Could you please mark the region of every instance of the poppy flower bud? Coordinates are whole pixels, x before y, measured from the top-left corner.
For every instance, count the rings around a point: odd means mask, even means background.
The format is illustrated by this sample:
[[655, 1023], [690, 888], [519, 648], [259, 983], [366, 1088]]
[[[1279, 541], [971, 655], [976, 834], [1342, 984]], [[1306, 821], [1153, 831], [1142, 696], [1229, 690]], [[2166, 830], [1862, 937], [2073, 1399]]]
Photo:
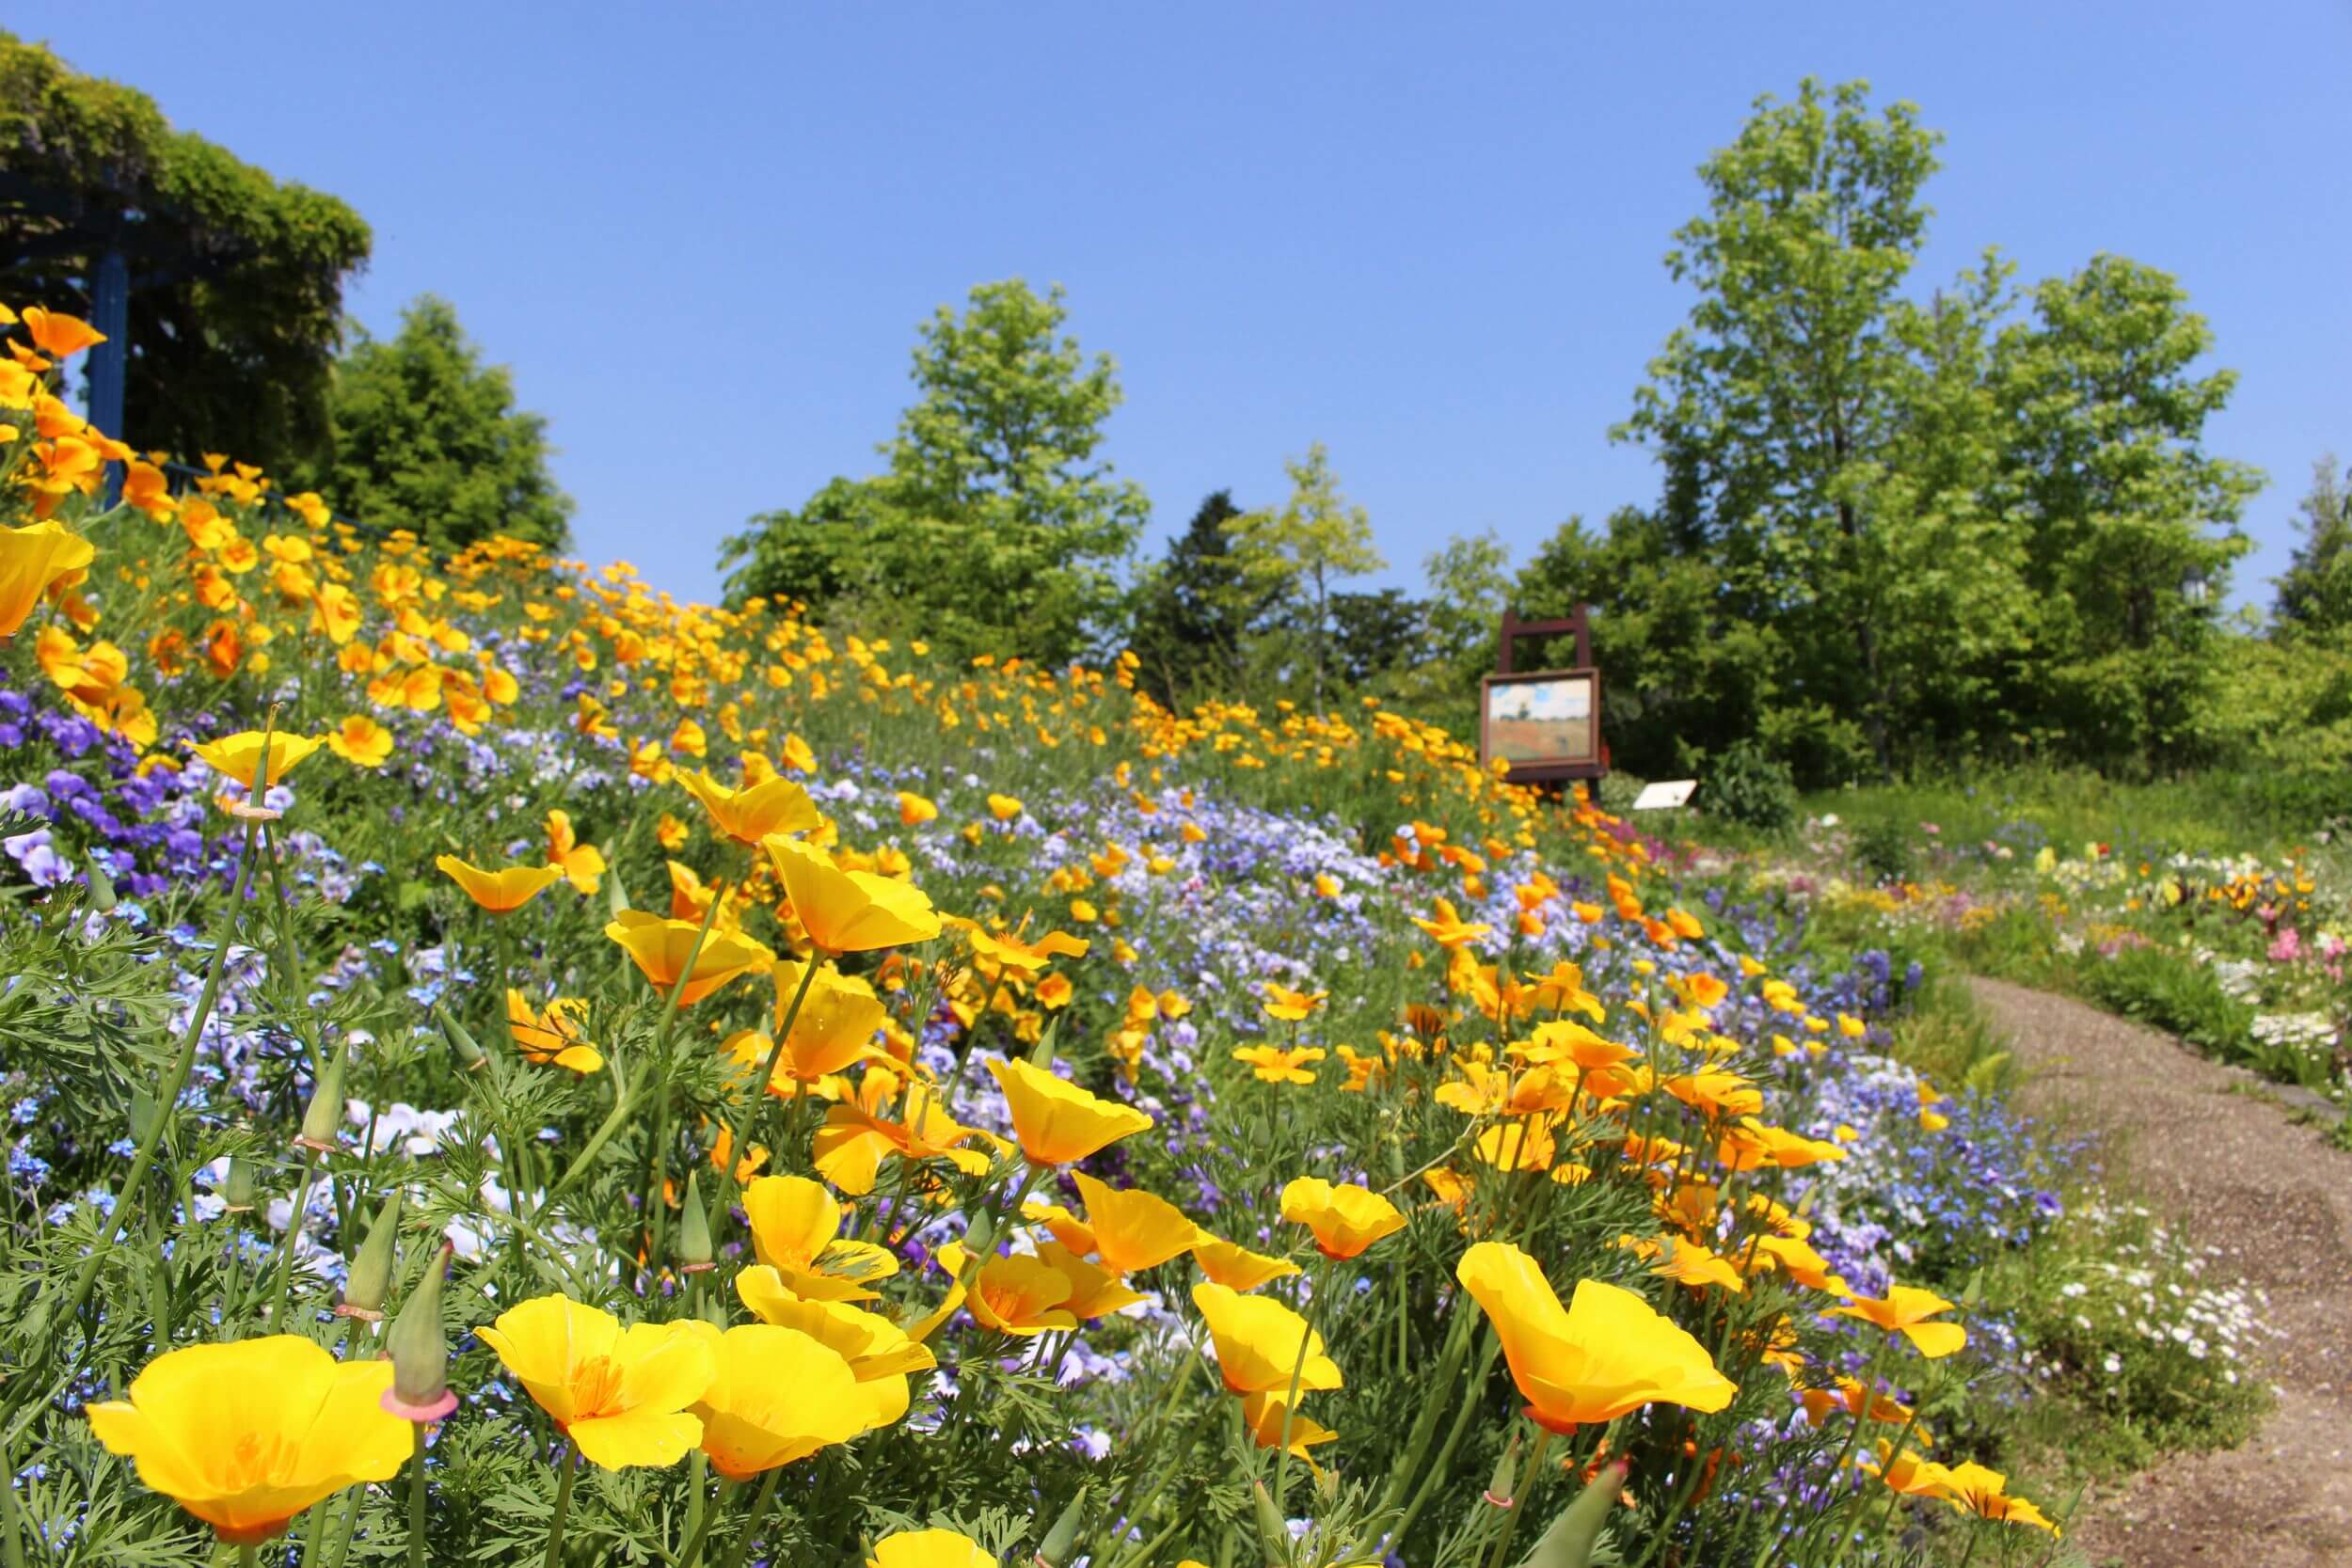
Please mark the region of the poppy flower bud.
[[468, 1070], [477, 1070], [486, 1064], [486, 1053], [469, 1031], [445, 1010], [436, 1008], [436, 1019], [447, 1041], [462, 1067]]
[[706, 1211], [699, 1195], [697, 1175], [690, 1172], [674, 1257], [678, 1272], [682, 1274], [704, 1272], [713, 1268], [714, 1250]]
[[1290, 1538], [1287, 1527], [1268, 1490], [1263, 1481], [1253, 1482], [1255, 1515], [1262, 1544], [1269, 1563], [1277, 1563], [1286, 1560]]
[[994, 1250], [993, 1222], [989, 1214], [982, 1212], [972, 1219], [962, 1239], [966, 1253], [977, 1263], [984, 1263]]
[[87, 871], [87, 903], [93, 911], [102, 914], [110, 913], [117, 907], [117, 895], [113, 883], [101, 867], [92, 863]]
[[436, 1252], [418, 1285], [405, 1301], [388, 1336], [388, 1354], [394, 1366], [394, 1385], [380, 1397], [381, 1406], [389, 1413], [420, 1424], [438, 1420], [454, 1409], [458, 1401], [447, 1386], [448, 1347], [442, 1321], [443, 1279], [453, 1249], [445, 1240]]
[[253, 1162], [242, 1153], [230, 1157], [221, 1191], [225, 1212], [232, 1213], [249, 1212], [255, 1208], [258, 1186], [257, 1173]]
[[1064, 1568], [1075, 1559], [1075, 1544], [1088, 1497], [1088, 1487], [1084, 1483], [1056, 1521], [1034, 1558], [1036, 1568]]
[[609, 850], [606, 854], [608, 868], [606, 875], [606, 886], [609, 911], [615, 918], [632, 908], [628, 896], [616, 871], [610, 868], [612, 858]]
[[159, 1108], [153, 1096], [142, 1086], [133, 1086], [128, 1108], [130, 1130], [135, 1138], [143, 1141], [147, 1138], [153, 1126]]
[[1622, 1460], [1604, 1465], [1578, 1497], [1557, 1517], [1522, 1563], [1520, 1568], [1587, 1568], [1596, 1541], [1622, 1490], [1628, 1467]]
[[338, 1148], [336, 1138], [342, 1109], [342, 1090], [345, 1066], [344, 1053], [340, 1045], [326, 1047], [326, 1065], [306, 1110], [299, 1134], [293, 1140], [293, 1146], [320, 1153], [332, 1153]]
[[350, 1269], [342, 1302], [335, 1309], [337, 1316], [380, 1323], [392, 1275], [401, 1196], [396, 1188], [381, 1206]]
[[1499, 1510], [1510, 1510], [1517, 1502], [1515, 1489], [1520, 1442], [1519, 1434], [1515, 1430], [1504, 1450], [1499, 1457], [1488, 1486], [1483, 1496], [1486, 1502]]

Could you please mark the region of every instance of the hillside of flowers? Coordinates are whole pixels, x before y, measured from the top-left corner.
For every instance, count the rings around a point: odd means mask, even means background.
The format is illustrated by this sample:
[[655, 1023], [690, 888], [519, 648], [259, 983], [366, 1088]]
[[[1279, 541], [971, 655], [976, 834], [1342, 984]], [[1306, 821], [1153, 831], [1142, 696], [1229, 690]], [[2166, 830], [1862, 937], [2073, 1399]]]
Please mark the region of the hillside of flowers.
[[1465, 1568], [2048, 1560], [2064, 1498], [2025, 1497], [1985, 1462], [1997, 1411], [2114, 1355], [2118, 1326], [2058, 1362], [1979, 1282], [2067, 1221], [2048, 1149], [1994, 1099], [1925, 1078], [1886, 1049], [1918, 977], [1878, 954], [1825, 964], [1778, 912], [1666, 875], [1663, 847], [1589, 804], [1501, 786], [1455, 739], [1382, 710], [1166, 712], [1134, 689], [1129, 664], [1050, 670], [835, 637], [786, 604], [678, 605], [623, 565], [588, 570], [496, 538], [447, 561], [359, 530], [224, 457], [188, 484], [76, 418], [49, 389], [88, 328], [33, 308], [9, 317], [0, 600], [0, 1098], [8, 1109], [0, 1311], [0, 1561], [459, 1562]]

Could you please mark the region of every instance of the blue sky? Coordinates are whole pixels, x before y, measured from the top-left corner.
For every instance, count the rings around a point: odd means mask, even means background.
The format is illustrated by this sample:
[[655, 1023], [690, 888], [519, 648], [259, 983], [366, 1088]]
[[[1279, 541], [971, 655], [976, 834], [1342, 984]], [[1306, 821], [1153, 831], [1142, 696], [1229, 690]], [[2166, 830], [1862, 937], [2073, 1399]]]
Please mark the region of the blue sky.
[[681, 595], [714, 593], [716, 543], [756, 510], [798, 503], [834, 473], [866, 473], [903, 404], [915, 323], [982, 279], [1064, 283], [1081, 341], [1117, 356], [1127, 394], [1105, 450], [1154, 501], [1153, 544], [1219, 485], [1248, 505], [1279, 499], [1282, 459], [1320, 438], [1403, 582], [1449, 534], [1494, 528], [1523, 560], [1562, 519], [1655, 495], [1648, 456], [1607, 440], [1649, 357], [1691, 303], [1659, 264], [1672, 230], [1699, 208], [1696, 163], [1731, 137], [1757, 93], [1788, 93], [1804, 74], [1867, 78], [1947, 135], [1923, 286], [2000, 245], [2029, 281], [2114, 250], [2179, 274], [2243, 382], [2211, 445], [2266, 469], [2238, 595], [2266, 601], [2313, 458], [2331, 446], [2352, 458], [2352, 290], [2345, 149], [2352, 146], [2352, 5], [2093, 3], [1924, 7], [1253, 5], [454, 6], [419, 1], [395, 7], [82, 5], [15, 24], [88, 71], [139, 85], [174, 119], [275, 172], [346, 198], [374, 225], [375, 257], [350, 304], [379, 333], [418, 292], [439, 292], [550, 425], [582, 555], [627, 559]]

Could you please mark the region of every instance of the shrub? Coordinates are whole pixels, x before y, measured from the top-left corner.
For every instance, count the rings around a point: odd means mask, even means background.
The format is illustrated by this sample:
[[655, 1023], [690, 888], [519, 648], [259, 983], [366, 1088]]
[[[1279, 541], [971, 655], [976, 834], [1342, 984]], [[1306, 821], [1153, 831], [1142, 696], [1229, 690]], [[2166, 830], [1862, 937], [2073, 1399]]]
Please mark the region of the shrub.
[[1752, 739], [1730, 744], [1714, 760], [1710, 776], [1703, 784], [1706, 809], [1734, 821], [1768, 833], [1781, 833], [1794, 825], [1798, 812], [1798, 798], [1791, 769]]

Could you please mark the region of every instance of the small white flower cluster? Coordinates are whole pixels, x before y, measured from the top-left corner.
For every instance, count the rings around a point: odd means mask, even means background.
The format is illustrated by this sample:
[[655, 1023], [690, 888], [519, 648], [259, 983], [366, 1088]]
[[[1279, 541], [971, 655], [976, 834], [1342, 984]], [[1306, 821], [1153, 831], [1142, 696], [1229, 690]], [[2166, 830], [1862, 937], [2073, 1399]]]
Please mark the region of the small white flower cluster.
[[[2143, 1207], [2094, 1202], [2078, 1211], [2077, 1221], [2112, 1240], [2106, 1259], [2087, 1262], [2085, 1275], [2059, 1287], [2058, 1294], [2074, 1307], [2071, 1322], [2086, 1334], [2129, 1333], [2156, 1353], [2179, 1352], [2192, 1360], [2211, 1363], [2212, 1373], [2227, 1384], [2237, 1385], [2261, 1338], [2274, 1332], [2265, 1323], [2268, 1304], [2261, 1291], [2240, 1285], [2217, 1286], [2200, 1283], [2198, 1276], [2221, 1255], [2217, 1249], [2196, 1247], [2172, 1234]], [[2100, 1369], [2112, 1377], [2124, 1371], [2124, 1353], [2110, 1348], [2101, 1358]]]

